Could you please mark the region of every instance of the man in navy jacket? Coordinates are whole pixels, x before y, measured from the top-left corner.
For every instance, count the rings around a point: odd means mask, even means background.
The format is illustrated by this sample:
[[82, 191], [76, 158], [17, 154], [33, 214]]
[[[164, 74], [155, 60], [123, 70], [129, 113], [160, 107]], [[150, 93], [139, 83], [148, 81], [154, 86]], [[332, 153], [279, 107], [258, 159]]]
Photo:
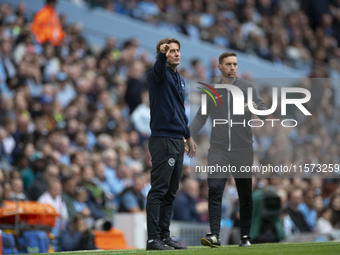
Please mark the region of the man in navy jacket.
[[179, 185], [182, 170], [184, 150], [191, 157], [195, 156], [196, 146], [190, 136], [190, 132], [188, 126], [188, 120], [185, 114], [184, 99], [185, 96], [184, 91], [185, 84], [184, 80], [177, 71], [177, 67], [180, 63], [180, 42], [176, 39], [165, 38], [159, 41], [157, 45], [157, 59], [155, 63], [148, 73], [147, 78], [149, 88], [151, 117], [150, 123], [151, 131], [151, 136], [149, 142], [149, 148], [152, 159], [151, 182], [151, 189], [148, 194], [146, 210], [147, 214], [147, 225], [148, 233], [147, 250], [161, 250], [186, 249], [170, 238], [170, 234], [169, 227], [173, 209], [173, 204]]

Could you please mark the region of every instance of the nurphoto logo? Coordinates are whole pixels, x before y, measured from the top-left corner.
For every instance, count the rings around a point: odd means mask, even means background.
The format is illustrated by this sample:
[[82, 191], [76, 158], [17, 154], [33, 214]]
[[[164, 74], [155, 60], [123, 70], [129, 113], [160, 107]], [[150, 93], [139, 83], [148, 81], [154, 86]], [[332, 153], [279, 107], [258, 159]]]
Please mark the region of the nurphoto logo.
[[[272, 104], [270, 108], [265, 110], [258, 110], [253, 105], [253, 87], [247, 87], [247, 102], [245, 98], [243, 91], [237, 86], [229, 84], [215, 84], [214, 88], [206, 83], [198, 82], [200, 84], [210, 89], [215, 94], [213, 95], [208, 89], [197, 87], [206, 93], [201, 95], [201, 115], [207, 115], [207, 94], [211, 97], [216, 107], [218, 105], [216, 99], [218, 99], [222, 107], [221, 95], [219, 95], [216, 89], [226, 89], [233, 99], [232, 104], [232, 115], [245, 115], [245, 107], [244, 102], [246, 102], [250, 112], [256, 115], [261, 116], [269, 115], [275, 112], [278, 107], [279, 96], [277, 87], [272, 87]], [[304, 88], [294, 87], [281, 87], [281, 99], [280, 103], [281, 107], [281, 116], [287, 116], [287, 105], [295, 105], [304, 115], [308, 116], [312, 115], [303, 104], [307, 103], [311, 99], [311, 95], [310, 91]], [[295, 127], [299, 123], [294, 119], [266, 119], [265, 121], [272, 123], [272, 127], [274, 127], [274, 122], [280, 121], [283, 127]], [[236, 124], [245, 126], [247, 124], [251, 127], [261, 127], [264, 125], [264, 121], [259, 119], [251, 119], [251, 120], [234, 123], [235, 126]], [[213, 119], [213, 127], [222, 124], [229, 124], [233, 126], [232, 119]], [[302, 96], [298, 98], [287, 98], [287, 95], [292, 93], [297, 94]], [[231, 108], [229, 104], [227, 108]]]

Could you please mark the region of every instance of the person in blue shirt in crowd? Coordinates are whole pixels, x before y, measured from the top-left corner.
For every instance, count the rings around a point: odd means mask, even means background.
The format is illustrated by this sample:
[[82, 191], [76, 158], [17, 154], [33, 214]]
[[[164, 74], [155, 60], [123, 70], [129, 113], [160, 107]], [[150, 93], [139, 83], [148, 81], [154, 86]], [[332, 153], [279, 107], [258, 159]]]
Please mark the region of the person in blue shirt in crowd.
[[125, 189], [120, 195], [120, 201], [119, 212], [141, 212], [145, 211], [145, 205], [146, 199], [142, 191], [145, 185], [145, 180], [144, 173], [138, 173], [134, 175], [133, 180], [133, 184], [132, 186]]
[[318, 218], [316, 210], [314, 206], [314, 202], [315, 194], [313, 189], [309, 189], [303, 192], [303, 199], [304, 201], [298, 205], [298, 209], [302, 214], [304, 217], [304, 218], [310, 229], [310, 231], [314, 232], [316, 230], [317, 224], [317, 218]]
[[97, 249], [94, 242], [94, 235], [91, 230], [87, 228], [85, 216], [81, 214], [76, 214], [65, 230], [61, 236], [61, 250], [64, 251], [87, 250], [92, 250]]
[[183, 183], [182, 193], [176, 197], [174, 204], [174, 212], [173, 219], [175, 220], [191, 222], [201, 222], [201, 218], [196, 206], [196, 202], [198, 198], [199, 194], [199, 184], [197, 180], [190, 178], [186, 178]]

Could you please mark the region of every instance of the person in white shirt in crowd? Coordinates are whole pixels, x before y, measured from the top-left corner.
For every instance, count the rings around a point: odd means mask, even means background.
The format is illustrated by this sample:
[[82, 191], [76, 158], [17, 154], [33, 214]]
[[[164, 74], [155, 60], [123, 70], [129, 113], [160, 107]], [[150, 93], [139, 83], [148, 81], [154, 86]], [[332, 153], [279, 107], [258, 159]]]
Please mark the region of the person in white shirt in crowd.
[[149, 123], [150, 123], [150, 113], [149, 98], [149, 94], [147, 90], [143, 90], [142, 93], [142, 103], [137, 106], [137, 107], [133, 112], [131, 116], [131, 121], [134, 126], [138, 132], [139, 132], [142, 137], [148, 137], [151, 135], [151, 131]]
[[62, 199], [62, 187], [61, 182], [57, 179], [53, 179], [55, 180], [49, 180], [48, 185], [48, 190], [41, 195], [38, 199], [38, 202], [51, 205], [55, 208], [61, 219], [67, 220], [69, 218], [67, 209], [66, 205]]
[[[56, 223], [54, 227], [51, 232], [54, 236], [55, 240], [59, 240], [61, 233], [65, 230], [66, 224], [69, 219], [68, 211], [65, 203], [62, 198], [62, 186], [61, 182], [57, 179], [53, 179], [48, 181], [48, 190], [39, 197], [38, 202], [51, 205], [55, 208], [59, 216], [56, 220]], [[57, 243], [55, 245], [54, 243], [54, 248], [57, 252], [59, 249], [59, 244]]]

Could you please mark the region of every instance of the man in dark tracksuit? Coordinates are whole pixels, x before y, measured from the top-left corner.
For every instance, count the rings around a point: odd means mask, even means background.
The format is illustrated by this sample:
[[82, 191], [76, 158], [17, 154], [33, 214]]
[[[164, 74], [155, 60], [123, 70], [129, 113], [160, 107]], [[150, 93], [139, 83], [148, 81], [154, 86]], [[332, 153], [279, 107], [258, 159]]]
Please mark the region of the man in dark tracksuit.
[[151, 132], [151, 136], [149, 140], [149, 148], [152, 159], [151, 182], [151, 189], [148, 194], [146, 207], [147, 217], [148, 240], [146, 250], [159, 250], [186, 249], [170, 238], [169, 226], [173, 210], [173, 204], [179, 185], [182, 170], [184, 150], [191, 157], [195, 156], [196, 146], [190, 136], [190, 132], [188, 126], [188, 120], [185, 114], [184, 99], [185, 95], [184, 92], [185, 82], [176, 69], [180, 62], [180, 44], [178, 40], [166, 38], [157, 43], [157, 59], [154, 65], [147, 74], [147, 79], [149, 87], [151, 118], [150, 122]]
[[[230, 90], [224, 89], [216, 89], [222, 102], [222, 106], [220, 105], [215, 106], [211, 100], [207, 102], [207, 113], [203, 115], [200, 108], [197, 113], [190, 126], [192, 136], [195, 137], [210, 116], [211, 120], [218, 119], [228, 120], [226, 124], [216, 124], [212, 129], [211, 134], [210, 147], [208, 155], [208, 166], [232, 166], [239, 170], [241, 166], [252, 166], [253, 162], [252, 132], [251, 127], [247, 124], [251, 117], [247, 104], [245, 103], [245, 115], [233, 115], [233, 97]], [[221, 208], [222, 198], [228, 174], [222, 173], [209, 174], [208, 182], [209, 190], [209, 219], [211, 232], [205, 237], [201, 239], [201, 243], [206, 246], [215, 247], [220, 247], [220, 242], [219, 238], [221, 217]], [[235, 180], [240, 202], [240, 219], [241, 237], [240, 246], [250, 246], [250, 232], [252, 212], [252, 183], [251, 174], [243, 175], [232, 173]], [[258, 95], [251, 83], [236, 77], [237, 67], [237, 61], [236, 54], [225, 52], [219, 58], [219, 68], [222, 74], [222, 78], [219, 84], [230, 84], [235, 86], [242, 90], [245, 99], [247, 99], [247, 87], [253, 87], [253, 107], [259, 110], [263, 110], [267, 109], [265, 105]]]

